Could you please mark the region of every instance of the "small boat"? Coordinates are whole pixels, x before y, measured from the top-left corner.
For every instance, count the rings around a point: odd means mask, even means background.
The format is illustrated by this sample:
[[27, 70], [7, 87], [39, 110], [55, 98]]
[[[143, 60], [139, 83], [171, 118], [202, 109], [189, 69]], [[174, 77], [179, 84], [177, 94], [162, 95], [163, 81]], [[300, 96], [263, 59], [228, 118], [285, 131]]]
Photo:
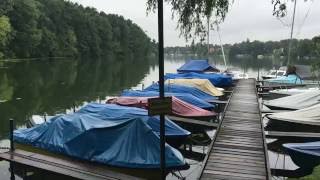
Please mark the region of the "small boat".
[[[156, 120], [146, 121], [146, 117], [142, 115], [136, 117], [134, 111], [131, 116], [129, 112], [125, 114], [121, 111], [122, 107], [118, 107], [114, 105], [89, 104], [79, 111], [72, 114], [60, 115], [56, 116], [44, 123], [27, 129], [19, 129], [14, 131], [14, 141], [20, 144], [37, 148], [62, 155], [66, 155], [77, 159], [95, 162], [121, 168], [148, 169], [160, 169], [160, 150], [159, 146], [160, 140], [158, 133], [154, 130], [150, 124], [158, 125]], [[165, 151], [166, 159], [166, 168], [173, 170], [189, 168], [181, 153], [166, 143]], [[111, 108], [102, 108], [113, 106], [114, 115], [109, 115], [109, 110], [103, 111]], [[172, 125], [167, 128], [172, 132], [177, 131]], [[120, 112], [115, 111], [120, 108]]]
[[294, 95], [280, 98], [266, 101], [263, 102], [264, 105], [273, 110], [297, 110], [310, 107], [315, 105], [320, 104], [320, 90], [316, 90], [318, 91], [313, 91], [309, 92], [301, 93]]
[[309, 169], [311, 169], [320, 164], [320, 143], [318, 140], [318, 142], [298, 143], [293, 143], [283, 144], [283, 146], [290, 156], [294, 163], [298, 166], [302, 168]]
[[286, 85], [299, 84], [303, 84], [304, 82], [304, 80], [309, 80], [314, 79], [313, 73], [311, 72], [311, 68], [310, 66], [302, 65], [293, 65], [295, 66], [291, 66], [285, 67], [287, 66], [280, 67], [278, 71], [277, 72], [281, 70], [281, 74], [284, 70], [285, 74], [281, 76], [277, 76], [276, 78], [267, 79], [264, 81], [263, 81], [265, 85], [279, 84]]
[[306, 108], [294, 111], [283, 112], [270, 114], [266, 115], [266, 116], [271, 122], [268, 123], [268, 126], [278, 128], [282, 127], [286, 128], [287, 131], [301, 131], [316, 132], [320, 133], [320, 104], [319, 104]]
[[232, 77], [225, 75], [221, 73], [203, 73], [189, 72], [187, 73], [183, 73], [179, 74], [173, 73], [168, 73], [165, 75], [165, 79], [207, 79], [216, 87], [231, 87], [233, 84]]
[[286, 74], [286, 70], [279, 70], [273, 69], [269, 71], [266, 75], [262, 75], [262, 79], [264, 80], [268, 79], [272, 79], [284, 76]]
[[[174, 96], [188, 103], [203, 109], [209, 110], [213, 110], [215, 107], [215, 105], [207, 102], [203, 100], [188, 93], [175, 93], [165, 92], [165, 96]], [[159, 96], [159, 92], [157, 91], [148, 91], [130, 90], [124, 90], [121, 94], [121, 96], [138, 97], [157, 97]]]
[[288, 75], [282, 76], [272, 79], [268, 79], [263, 82], [266, 84], [270, 84], [268, 85], [275, 84], [284, 84], [282, 85], [289, 84], [303, 84], [303, 81], [298, 75], [294, 74], [290, 74]]
[[[192, 118], [210, 119], [214, 118], [217, 114], [215, 112], [211, 112], [197, 107], [183, 101], [173, 96], [172, 99], [172, 114], [176, 116]], [[113, 98], [108, 100], [107, 103], [117, 104], [120, 105], [127, 106], [131, 106], [148, 109], [148, 99], [151, 97], [119, 97], [117, 98]]]
[[[164, 90], [165, 92], [180, 93], [188, 93], [196, 97], [206, 101], [208, 102], [219, 99], [217, 97], [207, 93], [194, 87], [180, 85], [170, 84], [165, 84], [164, 86]], [[159, 84], [155, 83], [145, 89], [147, 91], [159, 91]]]
[[212, 65], [210, 65], [207, 59], [200, 59], [198, 60], [189, 60], [183, 65], [179, 68], [176, 70], [180, 73], [193, 72], [220, 72], [220, 70], [216, 67]]
[[224, 95], [223, 90], [219, 89], [215, 87], [214, 86], [209, 80], [205, 79], [168, 79], [164, 82], [167, 84], [173, 84], [189, 86], [197, 88], [207, 93], [212, 95], [213, 96], [222, 96]]
[[242, 79], [248, 79], [249, 77], [249, 75], [248, 74], [241, 71], [240, 69], [236, 68], [229, 68], [223, 73], [226, 74], [228, 76], [232, 77], [232, 80], [235, 81]]

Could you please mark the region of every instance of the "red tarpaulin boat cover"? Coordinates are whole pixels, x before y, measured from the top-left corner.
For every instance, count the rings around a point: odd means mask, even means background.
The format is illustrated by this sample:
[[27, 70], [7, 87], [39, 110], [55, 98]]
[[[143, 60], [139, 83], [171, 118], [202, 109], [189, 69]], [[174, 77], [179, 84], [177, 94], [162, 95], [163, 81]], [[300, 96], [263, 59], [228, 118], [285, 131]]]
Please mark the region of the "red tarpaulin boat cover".
[[[179, 99], [175, 97], [172, 97], [172, 114], [175, 115], [183, 117], [204, 117], [215, 116], [216, 114], [215, 112], [206, 110], [203, 109], [190, 104]], [[131, 106], [143, 108], [148, 108], [148, 99], [151, 98], [155, 98], [153, 97], [118, 97], [116, 98], [110, 99], [106, 102], [108, 103], [119, 104], [117, 105]]]

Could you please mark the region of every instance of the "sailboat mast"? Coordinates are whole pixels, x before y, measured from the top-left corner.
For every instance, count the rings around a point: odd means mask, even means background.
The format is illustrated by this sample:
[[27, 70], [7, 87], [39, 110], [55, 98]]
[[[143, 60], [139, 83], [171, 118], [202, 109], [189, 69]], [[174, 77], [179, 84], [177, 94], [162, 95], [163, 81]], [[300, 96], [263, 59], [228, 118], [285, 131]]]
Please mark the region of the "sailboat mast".
[[210, 40], [209, 38], [210, 32], [210, 18], [211, 17], [207, 16], [207, 29], [208, 27], [207, 32], [207, 55], [209, 61], [210, 44]]
[[223, 58], [225, 67], [225, 70], [227, 70], [227, 66], [226, 61], [224, 50], [221, 39], [221, 37], [219, 29], [218, 23], [216, 23], [218, 35], [221, 49], [222, 51]]
[[291, 57], [290, 58], [291, 53], [291, 49], [292, 43], [293, 33], [295, 18], [296, 9], [296, 5], [297, 1], [295, 0], [294, 1], [294, 8], [293, 15], [292, 19], [291, 32], [289, 43], [288, 52], [288, 61], [287, 65], [290, 65], [290, 61]]

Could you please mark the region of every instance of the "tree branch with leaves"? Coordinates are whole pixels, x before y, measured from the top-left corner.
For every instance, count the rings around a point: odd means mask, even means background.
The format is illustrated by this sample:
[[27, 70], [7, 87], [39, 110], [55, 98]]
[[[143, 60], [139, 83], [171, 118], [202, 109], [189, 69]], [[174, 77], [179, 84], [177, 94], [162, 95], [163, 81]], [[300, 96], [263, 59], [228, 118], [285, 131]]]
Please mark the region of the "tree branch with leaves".
[[[223, 22], [234, 0], [165, 0], [163, 1], [171, 5], [172, 9], [172, 18], [175, 18], [177, 16], [178, 21], [177, 28], [180, 29], [180, 36], [184, 36], [186, 40], [193, 39], [198, 36], [202, 40], [206, 37], [207, 33], [207, 21], [209, 17], [211, 25], [219, 24]], [[272, 0], [271, 4], [272, 4], [274, 8], [272, 14], [277, 17], [282, 17], [286, 16], [287, 12], [286, 0]], [[158, 0], [147, 0], [147, 13], [154, 12], [157, 8], [157, 4]]]

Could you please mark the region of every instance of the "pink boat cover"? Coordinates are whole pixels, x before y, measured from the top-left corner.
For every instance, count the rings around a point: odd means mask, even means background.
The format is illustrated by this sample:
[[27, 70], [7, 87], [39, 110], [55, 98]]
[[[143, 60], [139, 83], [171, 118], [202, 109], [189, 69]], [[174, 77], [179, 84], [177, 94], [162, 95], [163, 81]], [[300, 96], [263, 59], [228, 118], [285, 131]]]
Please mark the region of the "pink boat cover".
[[[186, 117], [204, 117], [215, 116], [216, 114], [215, 112], [206, 110], [195, 106], [181, 100], [175, 97], [172, 97], [172, 114], [177, 116]], [[118, 97], [116, 98], [110, 99], [106, 102], [109, 103], [116, 104], [126, 106], [131, 106], [148, 109], [148, 99], [151, 98], [155, 98], [153, 97]]]

